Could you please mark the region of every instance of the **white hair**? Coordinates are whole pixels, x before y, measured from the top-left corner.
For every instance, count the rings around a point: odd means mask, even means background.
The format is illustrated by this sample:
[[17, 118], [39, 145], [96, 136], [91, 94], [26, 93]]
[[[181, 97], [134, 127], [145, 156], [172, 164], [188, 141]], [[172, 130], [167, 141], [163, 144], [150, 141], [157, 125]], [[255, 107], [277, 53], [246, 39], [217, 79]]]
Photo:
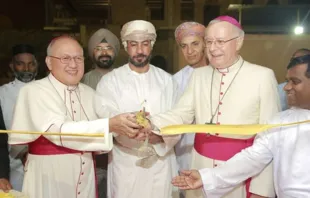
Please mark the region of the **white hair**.
[[[242, 29], [239, 28], [232, 24], [230, 25], [232, 25], [234, 30], [238, 35], [240, 37], [244, 37], [245, 33]], [[214, 24], [221, 22], [225, 22], [225, 21], [214, 19], [215, 20], [211, 20], [208, 25], [208, 26]]]

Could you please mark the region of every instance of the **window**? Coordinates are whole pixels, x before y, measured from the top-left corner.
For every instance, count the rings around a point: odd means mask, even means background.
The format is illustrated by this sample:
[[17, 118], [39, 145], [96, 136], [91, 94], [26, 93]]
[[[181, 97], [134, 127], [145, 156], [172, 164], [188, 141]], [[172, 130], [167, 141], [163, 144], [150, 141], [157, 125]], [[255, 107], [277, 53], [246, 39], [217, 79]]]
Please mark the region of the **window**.
[[164, 20], [165, 15], [164, 14], [165, 9], [164, 8], [165, 3], [164, 0], [146, 0], [146, 5], [147, 19], [150, 20]]
[[206, 25], [212, 20], [218, 16], [220, 15], [220, 5], [205, 5], [204, 8], [204, 25]]
[[194, 5], [195, 7], [193, 0], [181, 0], [181, 20], [193, 20], [194, 18]]

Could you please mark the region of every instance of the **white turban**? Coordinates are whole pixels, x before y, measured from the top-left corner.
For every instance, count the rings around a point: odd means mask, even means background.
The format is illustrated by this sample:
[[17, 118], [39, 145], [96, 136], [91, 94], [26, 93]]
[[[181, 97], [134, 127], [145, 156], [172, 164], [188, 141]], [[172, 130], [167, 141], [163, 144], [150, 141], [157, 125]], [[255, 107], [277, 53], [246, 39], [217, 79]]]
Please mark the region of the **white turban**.
[[123, 26], [121, 32], [121, 39], [125, 49], [127, 50], [127, 41], [143, 41], [150, 40], [151, 42], [152, 48], [153, 46], [157, 37], [155, 28], [152, 23], [142, 20], [135, 20], [129, 22], [124, 25]]

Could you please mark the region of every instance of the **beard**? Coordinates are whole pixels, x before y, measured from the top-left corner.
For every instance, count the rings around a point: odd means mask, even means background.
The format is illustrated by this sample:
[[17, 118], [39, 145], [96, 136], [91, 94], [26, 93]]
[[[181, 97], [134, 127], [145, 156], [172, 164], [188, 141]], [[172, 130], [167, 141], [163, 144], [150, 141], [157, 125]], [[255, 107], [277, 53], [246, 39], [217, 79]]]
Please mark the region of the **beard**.
[[[149, 63], [151, 58], [151, 54], [147, 56], [147, 55], [142, 54], [138, 54], [138, 55], [131, 57], [129, 57], [129, 62], [135, 66], [137, 67], [141, 67], [140, 68], [145, 66]], [[137, 61], [133, 60], [136, 58], [142, 58], [140, 59], [144, 58], [146, 60], [141, 61]]]
[[109, 69], [111, 68], [113, 64], [115, 59], [114, 58], [114, 57], [107, 55], [104, 55], [100, 56], [96, 58], [94, 56], [95, 64], [100, 68], [105, 69]]
[[37, 71], [35, 72], [20, 72], [14, 71], [14, 74], [17, 79], [25, 83], [27, 83], [35, 79], [36, 75], [37, 75]]

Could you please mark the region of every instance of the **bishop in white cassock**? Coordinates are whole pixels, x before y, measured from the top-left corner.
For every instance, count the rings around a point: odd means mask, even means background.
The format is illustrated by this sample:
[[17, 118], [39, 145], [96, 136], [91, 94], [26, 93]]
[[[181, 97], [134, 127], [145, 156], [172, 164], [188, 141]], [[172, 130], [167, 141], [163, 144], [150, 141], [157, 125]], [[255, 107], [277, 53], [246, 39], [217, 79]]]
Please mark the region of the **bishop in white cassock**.
[[[117, 129], [122, 121], [116, 118], [106, 119], [98, 119], [94, 110], [94, 105], [92, 101], [94, 94], [94, 90], [87, 86], [79, 82], [84, 72], [84, 64], [83, 51], [79, 43], [70, 37], [63, 36], [55, 39], [50, 44], [47, 51], [46, 64], [51, 72], [49, 76], [44, 79], [32, 82], [24, 86], [20, 91], [16, 105], [12, 123], [12, 130], [25, 131], [37, 131], [44, 132], [48, 135], [15, 134], [9, 134], [9, 143], [13, 145], [12, 149], [19, 144], [27, 144], [29, 148], [28, 158], [25, 165], [25, 175], [23, 187], [23, 192], [31, 198], [74, 198], [78, 197], [87, 198], [96, 198], [96, 189], [93, 156], [95, 151], [99, 152], [112, 150], [112, 135], [109, 134], [109, 130]], [[97, 138], [91, 137], [55, 136], [49, 136], [48, 132], [80, 133], [78, 134], [97, 133], [103, 133], [104, 137]], [[126, 117], [130, 115], [123, 115]]]
[[[151, 121], [156, 127], [161, 128], [165, 126], [176, 124], [191, 124], [195, 118], [196, 124], [252, 124], [263, 123], [277, 113], [280, 110], [279, 99], [277, 92], [277, 83], [273, 71], [267, 68], [250, 63], [246, 61], [240, 56], [238, 52], [242, 45], [243, 37], [243, 32], [239, 23], [234, 19], [225, 16], [216, 19], [206, 28], [206, 49], [210, 66], [198, 68], [194, 70], [187, 88], [177, 104], [171, 111], [151, 117]], [[196, 169], [219, 166], [241, 150], [253, 144], [254, 137], [250, 136], [235, 136], [229, 135], [197, 133], [195, 137], [194, 148], [192, 154], [192, 164], [191, 168]], [[245, 183], [241, 184], [230, 191], [226, 189], [220, 189], [208, 194], [208, 198], [212, 197], [217, 198], [223, 196], [226, 198], [243, 198], [251, 196], [249, 192], [263, 196], [270, 197], [274, 197], [274, 190], [272, 184], [272, 171], [270, 165], [265, 171]], [[186, 197], [191, 198], [202, 197], [204, 196], [201, 190], [187, 191]]]
[[[213, 169], [207, 168], [198, 171], [192, 170], [184, 173], [184, 175], [174, 178], [173, 184], [184, 189], [188, 189], [202, 187], [207, 195], [213, 191], [220, 189], [230, 189], [250, 177], [260, 172], [273, 159], [274, 173], [274, 182], [277, 198], [310, 197], [310, 183], [309, 168], [310, 158], [308, 157], [310, 150], [310, 123], [275, 128], [258, 135], [253, 145], [237, 154], [223, 165]], [[309, 77], [310, 55], [292, 59], [288, 67], [287, 77], [288, 83], [284, 88], [287, 93], [289, 106], [294, 106], [290, 109], [279, 113], [268, 123], [273, 124], [283, 124], [306, 121], [310, 121], [310, 81]], [[187, 177], [191, 174], [191, 178]]]
[[[205, 26], [196, 22], [184, 22], [177, 27], [175, 31], [175, 38], [177, 43], [180, 48], [183, 55], [188, 65], [181, 69], [180, 71], [173, 75], [173, 79], [178, 83], [178, 89], [179, 95], [183, 94], [189, 82], [191, 75], [194, 70], [194, 68], [198, 68], [203, 66], [207, 66], [207, 62], [206, 57], [204, 52], [205, 48], [204, 38]], [[190, 168], [191, 162], [191, 154], [194, 143], [195, 134], [183, 134], [181, 140], [176, 144], [175, 149], [176, 155], [179, 167], [179, 170], [185, 170]]]
[[[174, 103], [177, 91], [171, 75], [161, 69], [149, 64], [149, 60], [153, 45], [156, 39], [156, 32], [154, 27], [151, 23], [144, 21], [138, 20], [129, 22], [123, 26], [121, 33], [121, 38], [125, 48], [129, 55], [129, 63], [118, 68], [103, 76], [97, 87], [96, 110], [100, 117], [109, 117], [124, 112], [136, 112], [144, 109], [151, 114], [156, 114], [170, 109]], [[150, 143], [145, 144], [145, 142], [123, 135], [116, 135], [114, 138], [114, 147], [109, 157], [108, 174], [108, 198], [165, 198], [178, 197], [178, 190], [171, 185], [169, 179], [177, 174], [177, 165], [173, 147], [179, 139], [179, 136], [163, 138], [163, 141], [159, 132], [153, 132], [150, 136], [155, 136], [162, 141], [153, 143], [150, 137]], [[150, 153], [141, 153], [140, 149], [147, 147]]]

